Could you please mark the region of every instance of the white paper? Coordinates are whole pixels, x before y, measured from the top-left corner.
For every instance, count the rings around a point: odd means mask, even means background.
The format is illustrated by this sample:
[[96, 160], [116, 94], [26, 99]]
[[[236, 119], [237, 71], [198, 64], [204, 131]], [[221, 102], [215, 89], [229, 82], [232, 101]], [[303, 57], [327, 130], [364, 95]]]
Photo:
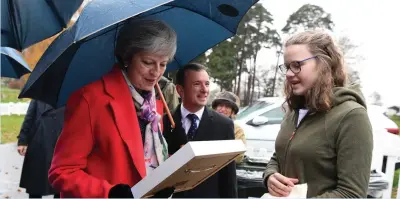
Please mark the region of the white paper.
[[[304, 184], [298, 184], [293, 187], [291, 193], [286, 197], [284, 198], [307, 198], [307, 192], [308, 188], [306, 183]], [[267, 193], [260, 197], [264, 199], [267, 198], [278, 198], [280, 197], [273, 196], [268, 193]]]

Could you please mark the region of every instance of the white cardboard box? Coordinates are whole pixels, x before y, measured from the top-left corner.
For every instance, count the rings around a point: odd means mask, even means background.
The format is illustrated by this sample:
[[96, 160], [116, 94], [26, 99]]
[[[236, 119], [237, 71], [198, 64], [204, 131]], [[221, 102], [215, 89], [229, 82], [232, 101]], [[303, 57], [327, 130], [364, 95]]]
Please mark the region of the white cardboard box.
[[236, 157], [244, 153], [246, 150], [244, 143], [240, 140], [222, 140], [220, 141], [199, 141], [189, 142], [143, 179], [131, 188], [134, 197], [139, 198], [148, 197], [161, 190], [168, 187], [175, 187], [175, 192], [179, 192], [192, 189], [231, 162], [235, 160]]

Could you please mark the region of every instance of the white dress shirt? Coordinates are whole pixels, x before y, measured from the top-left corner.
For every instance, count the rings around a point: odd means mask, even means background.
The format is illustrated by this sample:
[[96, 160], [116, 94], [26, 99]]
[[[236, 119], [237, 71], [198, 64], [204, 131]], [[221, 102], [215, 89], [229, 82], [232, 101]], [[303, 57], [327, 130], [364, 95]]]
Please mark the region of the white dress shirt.
[[199, 127], [199, 124], [203, 114], [205, 106], [198, 111], [194, 113], [191, 112], [186, 109], [182, 103], [181, 108], [181, 112], [182, 120], [181, 118], [182, 126], [187, 134], [190, 128], [191, 124], [191, 121], [188, 117], [187, 119], [187, 115], [191, 114], [191, 113], [196, 115], [198, 118], [198, 120], [196, 122], [197, 127]]

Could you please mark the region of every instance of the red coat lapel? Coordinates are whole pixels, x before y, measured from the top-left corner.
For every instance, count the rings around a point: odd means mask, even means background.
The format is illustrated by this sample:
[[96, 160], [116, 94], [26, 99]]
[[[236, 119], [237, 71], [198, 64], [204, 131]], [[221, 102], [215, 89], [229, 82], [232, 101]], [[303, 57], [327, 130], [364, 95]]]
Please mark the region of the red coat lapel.
[[128, 149], [132, 159], [135, 166], [142, 178], [146, 177], [146, 171], [145, 166], [143, 146], [142, 142], [142, 138], [132, 97], [128, 87], [122, 74], [118, 66], [114, 66], [111, 72], [107, 75], [103, 77], [106, 92], [113, 98], [110, 102], [111, 111], [114, 117], [115, 122], [121, 137], [125, 143]]
[[[120, 70], [119, 66], [115, 65], [112, 70], [109, 74], [103, 77], [103, 81], [105, 86], [105, 91], [113, 98], [110, 102], [111, 111], [114, 117], [114, 120], [119, 132], [121, 137], [125, 143], [128, 149], [132, 159], [135, 166], [142, 178], [146, 177], [146, 171], [144, 159], [144, 154], [141, 134], [136, 112], [131, 94], [127, 84]], [[156, 104], [157, 112], [163, 117], [163, 104], [161, 101], [157, 100]], [[163, 121], [160, 121], [161, 127], [162, 128]]]

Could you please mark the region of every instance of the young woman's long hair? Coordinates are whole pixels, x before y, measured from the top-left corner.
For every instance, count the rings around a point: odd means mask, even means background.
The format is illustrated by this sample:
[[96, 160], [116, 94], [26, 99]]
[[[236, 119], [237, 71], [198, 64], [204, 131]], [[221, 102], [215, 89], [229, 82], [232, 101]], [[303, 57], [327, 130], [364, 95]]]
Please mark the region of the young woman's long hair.
[[286, 102], [290, 110], [296, 109], [300, 107], [305, 107], [311, 112], [324, 112], [331, 109], [333, 98], [333, 87], [343, 87], [345, 84], [347, 79], [344, 67], [344, 60], [343, 55], [339, 48], [336, 45], [333, 39], [329, 34], [322, 31], [306, 31], [294, 35], [287, 40], [285, 44], [285, 48], [292, 45], [307, 45], [309, 50], [312, 55], [316, 56], [317, 68], [319, 74], [314, 86], [303, 96], [295, 96], [289, 83], [285, 80], [285, 87]]

